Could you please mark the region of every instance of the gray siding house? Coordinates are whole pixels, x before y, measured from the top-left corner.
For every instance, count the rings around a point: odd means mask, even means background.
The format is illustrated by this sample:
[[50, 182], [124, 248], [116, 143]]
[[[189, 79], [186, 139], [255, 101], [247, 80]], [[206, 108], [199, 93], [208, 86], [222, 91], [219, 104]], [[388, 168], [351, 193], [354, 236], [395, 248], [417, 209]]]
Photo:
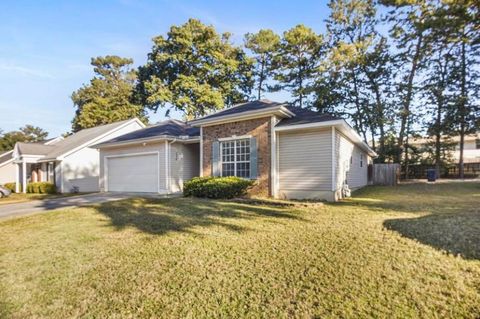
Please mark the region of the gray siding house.
[[255, 179], [256, 183], [250, 192], [251, 196], [264, 196], [294, 199], [313, 199], [335, 201], [345, 196], [348, 192], [365, 186], [368, 182], [368, 166], [376, 154], [343, 119], [267, 100], [261, 100], [241, 104], [188, 122], [169, 120], [150, 127], [140, 129], [91, 146], [100, 150], [99, 190], [104, 191], [150, 192], [164, 194], [177, 193], [182, 190], [183, 182], [195, 176], [236, 176]]

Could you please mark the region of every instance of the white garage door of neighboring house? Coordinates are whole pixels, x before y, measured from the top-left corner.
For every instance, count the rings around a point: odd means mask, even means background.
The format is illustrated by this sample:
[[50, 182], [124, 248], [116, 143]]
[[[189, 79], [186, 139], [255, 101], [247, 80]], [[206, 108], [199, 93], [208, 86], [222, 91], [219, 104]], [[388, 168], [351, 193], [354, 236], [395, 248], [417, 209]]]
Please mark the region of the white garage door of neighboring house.
[[155, 154], [149, 154], [129, 155], [118, 157], [108, 157], [106, 161], [107, 181], [107, 191], [136, 192], [159, 192], [159, 156], [156, 152]]

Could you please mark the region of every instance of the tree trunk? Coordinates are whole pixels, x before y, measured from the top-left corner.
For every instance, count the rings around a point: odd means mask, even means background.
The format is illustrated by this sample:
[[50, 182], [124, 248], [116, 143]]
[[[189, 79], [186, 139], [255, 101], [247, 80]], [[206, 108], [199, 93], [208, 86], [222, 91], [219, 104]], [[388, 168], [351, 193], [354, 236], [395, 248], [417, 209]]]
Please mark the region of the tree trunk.
[[[409, 119], [410, 113], [410, 106], [412, 98], [413, 92], [413, 83], [416, 73], [421, 54], [423, 43], [423, 35], [421, 32], [418, 37], [417, 42], [415, 46], [415, 52], [413, 57], [412, 62], [411, 68], [408, 76], [407, 87], [407, 93], [404, 101], [402, 110], [400, 115], [401, 117], [401, 124], [398, 139], [398, 143], [397, 160], [400, 164], [401, 160], [402, 148], [404, 148], [404, 143], [405, 133]], [[406, 147], [404, 152], [407, 152]]]
[[460, 110], [460, 144], [459, 167], [459, 176], [462, 180], [464, 177], [464, 143], [466, 128], [466, 104], [467, 100], [466, 83], [466, 49], [465, 40], [462, 36], [461, 53], [461, 85]]
[[264, 78], [265, 67], [265, 63], [266, 63], [264, 58], [262, 58], [261, 66], [260, 71], [259, 77], [258, 92], [257, 99], [260, 100], [261, 98], [262, 89]]

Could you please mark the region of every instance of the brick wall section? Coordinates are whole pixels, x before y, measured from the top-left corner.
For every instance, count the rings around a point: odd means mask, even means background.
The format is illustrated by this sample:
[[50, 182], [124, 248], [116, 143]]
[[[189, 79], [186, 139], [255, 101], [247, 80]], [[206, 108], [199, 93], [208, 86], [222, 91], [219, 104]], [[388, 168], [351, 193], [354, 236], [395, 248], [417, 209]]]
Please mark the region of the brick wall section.
[[212, 142], [220, 138], [226, 138], [235, 136], [250, 135], [256, 138], [257, 146], [257, 177], [257, 184], [249, 193], [250, 195], [263, 196], [271, 196], [270, 192], [271, 174], [270, 166], [271, 160], [271, 117], [262, 118], [235, 122], [203, 127], [203, 176], [210, 176], [212, 172], [211, 162]]

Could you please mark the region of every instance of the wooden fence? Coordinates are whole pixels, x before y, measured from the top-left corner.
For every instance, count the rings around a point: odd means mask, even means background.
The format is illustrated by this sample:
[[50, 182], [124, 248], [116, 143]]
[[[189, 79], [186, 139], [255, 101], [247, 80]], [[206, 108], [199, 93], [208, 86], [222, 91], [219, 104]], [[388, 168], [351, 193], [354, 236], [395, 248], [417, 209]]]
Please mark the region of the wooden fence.
[[[409, 170], [408, 179], [426, 179], [426, 173], [428, 169], [435, 169], [435, 165], [426, 165], [417, 164], [413, 165], [409, 165]], [[440, 178], [459, 178], [459, 164], [450, 164], [448, 165], [442, 165], [440, 168]], [[464, 163], [464, 174], [465, 178], [476, 178], [480, 177], [480, 163]], [[401, 176], [402, 179], [405, 179], [405, 172], [402, 171]]]
[[369, 181], [374, 185], [379, 185], [392, 186], [397, 185], [400, 177], [400, 164], [371, 164], [369, 167]]

